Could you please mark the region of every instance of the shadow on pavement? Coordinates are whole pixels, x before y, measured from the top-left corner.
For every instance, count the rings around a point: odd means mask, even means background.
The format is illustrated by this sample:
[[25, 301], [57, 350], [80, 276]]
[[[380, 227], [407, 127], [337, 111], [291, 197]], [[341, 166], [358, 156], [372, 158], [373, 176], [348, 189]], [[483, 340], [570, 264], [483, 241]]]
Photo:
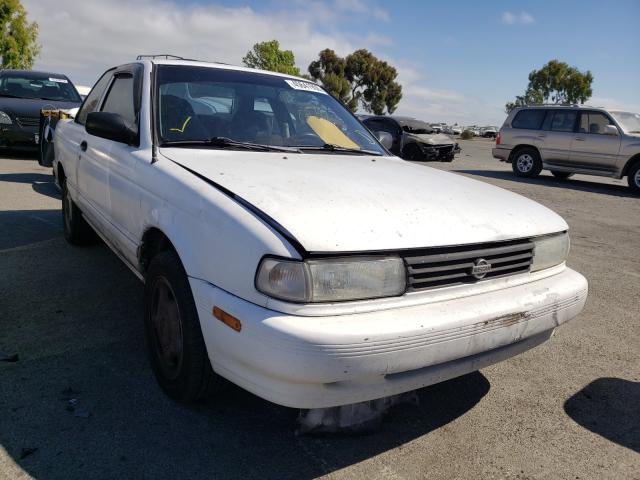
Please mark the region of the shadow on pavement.
[[62, 218], [60, 210], [17, 210], [15, 211], [0, 211], [0, 251], [3, 250], [27, 245], [57, 237], [62, 234]]
[[502, 180], [506, 180], [517, 183], [523, 183], [546, 186], [547, 187], [558, 188], [623, 197], [638, 197], [640, 196], [632, 192], [627, 186], [606, 184], [573, 179], [563, 180], [556, 179], [555, 177], [543, 175], [536, 178], [528, 178], [516, 177], [511, 171], [480, 170], [470, 169], [451, 170], [457, 173], [463, 173]]
[[60, 191], [56, 187], [53, 175], [38, 173], [7, 173], [3, 174], [0, 174], [0, 182], [26, 183], [30, 183], [34, 191], [41, 194], [55, 198], [60, 199], [61, 197]]
[[61, 237], [31, 248], [10, 250], [0, 253], [1, 324], [0, 351], [20, 354], [18, 363], [0, 363], [0, 443], [14, 463], [15, 471], [46, 479], [115, 478], [312, 478], [352, 465], [421, 437], [467, 413], [485, 396], [491, 387], [487, 379], [478, 372], [418, 391], [420, 405], [399, 405], [388, 413], [379, 432], [365, 437], [299, 437], [294, 434], [297, 411], [272, 404], [233, 386], [214, 398], [192, 407], [181, 406], [168, 399], [156, 384], [143, 352], [142, 323], [142, 285], [103, 244], [83, 248], [68, 246]]
[[4, 160], [38, 160], [38, 151], [35, 149], [31, 151], [27, 150], [28, 151], [15, 150], [4, 150], [0, 152], [0, 154]]
[[586, 386], [566, 401], [564, 405], [565, 412], [577, 423], [589, 430], [613, 442], [640, 453], [640, 382], [635, 382], [618, 378], [599, 378]]

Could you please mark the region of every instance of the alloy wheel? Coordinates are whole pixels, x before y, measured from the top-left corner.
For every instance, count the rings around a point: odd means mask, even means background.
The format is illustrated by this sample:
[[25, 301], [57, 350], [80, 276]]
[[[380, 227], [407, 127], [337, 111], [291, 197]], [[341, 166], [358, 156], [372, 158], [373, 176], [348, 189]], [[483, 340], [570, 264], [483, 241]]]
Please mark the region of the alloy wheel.
[[517, 159], [517, 167], [519, 171], [523, 173], [527, 173], [532, 170], [534, 165], [534, 159], [530, 154], [526, 153], [521, 155]]

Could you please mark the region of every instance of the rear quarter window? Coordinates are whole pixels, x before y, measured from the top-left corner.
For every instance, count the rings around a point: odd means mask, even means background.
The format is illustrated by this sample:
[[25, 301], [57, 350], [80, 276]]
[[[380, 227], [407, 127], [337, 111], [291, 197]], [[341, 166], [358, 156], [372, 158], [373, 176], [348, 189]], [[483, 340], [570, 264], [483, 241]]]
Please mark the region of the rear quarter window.
[[529, 110], [523, 110], [517, 113], [511, 124], [512, 128], [523, 129], [527, 129], [538, 130], [540, 129], [545, 116], [546, 111], [543, 109], [533, 109]]

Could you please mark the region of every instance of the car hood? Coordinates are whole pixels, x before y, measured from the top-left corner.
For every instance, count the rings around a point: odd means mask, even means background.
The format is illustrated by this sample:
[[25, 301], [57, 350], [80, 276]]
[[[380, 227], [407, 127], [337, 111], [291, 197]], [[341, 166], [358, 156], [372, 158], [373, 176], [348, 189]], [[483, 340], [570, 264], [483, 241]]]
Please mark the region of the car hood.
[[406, 135], [410, 138], [414, 139], [424, 144], [433, 145], [443, 145], [456, 143], [452, 138], [445, 134], [440, 133], [426, 134], [415, 134], [407, 133]]
[[347, 252], [388, 250], [477, 243], [535, 236], [566, 230], [568, 226], [561, 217], [540, 204], [508, 191], [460, 175], [406, 162], [395, 157], [376, 157], [357, 155], [267, 153], [176, 148], [162, 148], [161, 153], [173, 161], [239, 196], [274, 219], [285, 228], [310, 252]]
[[60, 101], [56, 101], [37, 99], [14, 98], [8, 97], [0, 97], [0, 110], [12, 115], [24, 117], [39, 118], [40, 114], [40, 110], [46, 107], [52, 107], [55, 109], [69, 109], [79, 107], [80, 103], [76, 102]]

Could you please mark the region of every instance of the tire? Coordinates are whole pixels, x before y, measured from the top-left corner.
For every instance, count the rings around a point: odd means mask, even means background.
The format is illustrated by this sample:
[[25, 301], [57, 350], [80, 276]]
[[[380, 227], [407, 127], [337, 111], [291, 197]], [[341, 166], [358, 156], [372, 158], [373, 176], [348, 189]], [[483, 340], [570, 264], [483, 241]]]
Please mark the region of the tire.
[[189, 403], [205, 397], [214, 390], [223, 386], [223, 380], [213, 372], [206, 349], [195, 304], [185, 271], [177, 254], [172, 250], [160, 252], [151, 261], [145, 283], [145, 310], [144, 314], [145, 326], [145, 348], [158, 384], [168, 396], [180, 402]]
[[630, 189], [636, 193], [640, 193], [640, 161], [638, 161], [628, 170], [627, 174], [627, 178]]
[[72, 199], [68, 191], [66, 178], [61, 178], [62, 202], [62, 216], [64, 237], [70, 244], [77, 245], [87, 245], [96, 243], [98, 238], [96, 234], [83, 217], [81, 211]]
[[569, 172], [551, 171], [552, 175], [556, 178], [560, 180], [566, 180], [574, 175], [573, 173]]
[[518, 149], [514, 154], [511, 161], [512, 168], [516, 176], [527, 178], [533, 178], [538, 176], [542, 169], [542, 162], [537, 150], [529, 147]]
[[419, 161], [423, 160], [423, 155], [419, 147], [416, 144], [412, 143], [405, 146], [402, 151], [402, 158], [406, 160], [413, 161]]

